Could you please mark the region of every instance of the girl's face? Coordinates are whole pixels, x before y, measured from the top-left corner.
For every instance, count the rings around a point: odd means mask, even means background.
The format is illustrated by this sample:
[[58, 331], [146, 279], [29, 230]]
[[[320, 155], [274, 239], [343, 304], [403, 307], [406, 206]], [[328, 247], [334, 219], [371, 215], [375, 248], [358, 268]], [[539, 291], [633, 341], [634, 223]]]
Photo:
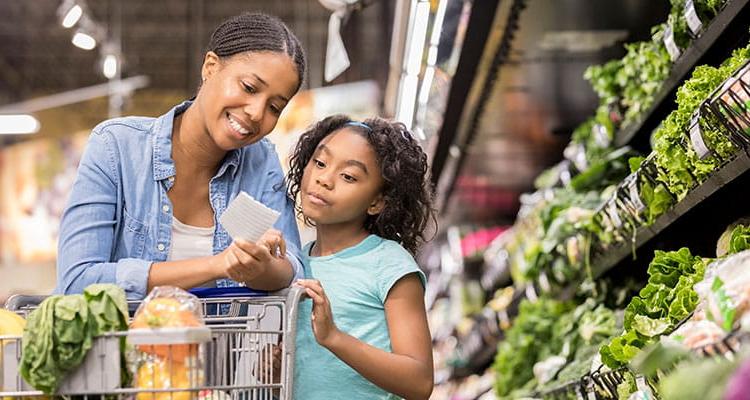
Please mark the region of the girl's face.
[[296, 66], [287, 54], [263, 51], [243, 53], [221, 60], [211, 51], [206, 56], [202, 70], [204, 81], [196, 100], [203, 117], [206, 130], [217, 146], [224, 151], [230, 151], [256, 142], [271, 132], [277, 123], [280, 113], [295, 93], [299, 84]]
[[363, 225], [367, 215], [375, 215], [381, 212], [385, 203], [381, 191], [384, 183], [375, 153], [366, 138], [348, 128], [342, 128], [325, 137], [320, 143], [304, 170], [300, 194], [303, 214], [318, 225]]

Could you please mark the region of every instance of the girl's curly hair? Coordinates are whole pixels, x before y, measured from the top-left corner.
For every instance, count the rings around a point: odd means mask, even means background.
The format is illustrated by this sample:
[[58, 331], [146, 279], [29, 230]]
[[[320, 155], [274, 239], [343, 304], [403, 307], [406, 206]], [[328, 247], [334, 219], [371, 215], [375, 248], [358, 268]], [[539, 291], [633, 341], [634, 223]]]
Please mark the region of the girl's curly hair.
[[[427, 156], [417, 142], [402, 123], [389, 121], [377, 117], [364, 120], [365, 127], [350, 123], [355, 122], [345, 115], [334, 115], [319, 121], [302, 134], [290, 159], [290, 168], [287, 178], [288, 194], [294, 201], [300, 192], [304, 170], [311, 159], [320, 142], [327, 136], [344, 127], [354, 130], [367, 139], [375, 153], [384, 182], [382, 192], [386, 203], [381, 213], [366, 218], [365, 227], [368, 232], [398, 242], [411, 253], [415, 254], [420, 244], [426, 240], [424, 232], [429, 222], [436, 220], [432, 205], [433, 191], [428, 178]], [[304, 219], [307, 224], [314, 225], [311, 221], [302, 215], [301, 207], [298, 202], [295, 209]]]

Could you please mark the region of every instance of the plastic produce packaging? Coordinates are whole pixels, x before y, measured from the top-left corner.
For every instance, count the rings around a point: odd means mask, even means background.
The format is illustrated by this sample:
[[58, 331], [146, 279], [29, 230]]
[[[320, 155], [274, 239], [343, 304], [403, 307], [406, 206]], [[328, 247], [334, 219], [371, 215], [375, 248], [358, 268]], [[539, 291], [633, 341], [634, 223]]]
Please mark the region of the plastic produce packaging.
[[[204, 382], [203, 365], [204, 361], [200, 343], [210, 339], [210, 332], [205, 326], [201, 312], [201, 304], [197, 297], [179, 288], [167, 286], [154, 288], [140, 305], [131, 324], [130, 341], [135, 344], [139, 352], [137, 359], [136, 387], [142, 389], [183, 389], [199, 387]], [[197, 396], [197, 392], [182, 391], [166, 392], [149, 392], [145, 390], [137, 395], [137, 400], [186, 399]]]

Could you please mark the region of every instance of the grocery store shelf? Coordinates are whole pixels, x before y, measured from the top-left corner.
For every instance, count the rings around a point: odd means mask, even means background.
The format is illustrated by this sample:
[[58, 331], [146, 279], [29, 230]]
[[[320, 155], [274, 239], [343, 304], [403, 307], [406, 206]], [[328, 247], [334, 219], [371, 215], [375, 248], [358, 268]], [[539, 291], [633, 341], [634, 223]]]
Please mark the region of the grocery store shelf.
[[[742, 215], [742, 209], [733, 207], [733, 204], [722, 199], [715, 199], [714, 203], [718, 203], [719, 207], [713, 208], [714, 204], [705, 204], [706, 200], [713, 197], [716, 192], [721, 191], [737, 178], [741, 176], [750, 176], [746, 173], [750, 168], [750, 156], [744, 151], [740, 151], [738, 156], [719, 169], [703, 183], [697, 186], [687, 194], [685, 198], [659, 217], [653, 225], [638, 228], [634, 245], [635, 249], [641, 250], [645, 244], [655, 238], [659, 239], [663, 232], [674, 223], [682, 219], [689, 214], [695, 214], [696, 208], [703, 207], [701, 220], [715, 221], [720, 225], [718, 229], [723, 229], [727, 223]], [[594, 280], [620, 263], [627, 260], [633, 253], [633, 247], [627, 243], [608, 250], [601, 257], [592, 259], [592, 273]], [[730, 199], [735, 198], [732, 193], [726, 193], [723, 199]], [[739, 185], [732, 185], [741, 189], [748, 190], [741, 182]], [[742, 198], [737, 196], [736, 200], [742, 203]], [[708, 226], [696, 225], [705, 230]], [[686, 234], [680, 228], [677, 233]], [[714, 231], [718, 227], [711, 227]], [[688, 242], [682, 245], [688, 246]], [[646, 257], [649, 261], [652, 257]]]
[[[460, 362], [452, 367], [450, 379], [466, 377], [486, 369], [493, 362], [497, 349], [498, 343], [504, 339], [504, 331], [500, 329], [500, 318], [491, 308], [487, 307], [476, 319], [473, 328], [465, 335], [458, 338], [457, 353], [460, 357]], [[527, 297], [525, 290], [516, 290], [510, 303], [504, 311], [504, 318], [511, 320], [517, 316], [521, 301]]]
[[617, 146], [629, 145], [637, 150], [647, 153], [650, 149], [650, 139], [651, 133], [674, 108], [674, 102], [677, 90], [680, 86], [691, 74], [695, 66], [707, 64], [712, 65], [718, 65], [731, 54], [732, 50], [745, 45], [749, 36], [747, 21], [750, 21], [750, 0], [730, 0], [726, 6], [711, 22], [701, 36], [694, 40], [675, 63], [668, 78], [664, 82], [660, 91], [655, 98], [652, 106], [645, 112], [640, 120], [627, 126], [616, 134], [615, 142]]

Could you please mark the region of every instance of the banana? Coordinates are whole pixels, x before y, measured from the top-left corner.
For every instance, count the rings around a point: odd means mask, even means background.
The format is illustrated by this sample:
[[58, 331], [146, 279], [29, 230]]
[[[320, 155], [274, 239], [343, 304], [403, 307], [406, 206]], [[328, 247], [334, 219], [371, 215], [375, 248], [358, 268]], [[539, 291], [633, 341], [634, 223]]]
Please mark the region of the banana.
[[22, 335], [26, 322], [22, 317], [15, 313], [4, 309], [0, 309], [0, 335]]

